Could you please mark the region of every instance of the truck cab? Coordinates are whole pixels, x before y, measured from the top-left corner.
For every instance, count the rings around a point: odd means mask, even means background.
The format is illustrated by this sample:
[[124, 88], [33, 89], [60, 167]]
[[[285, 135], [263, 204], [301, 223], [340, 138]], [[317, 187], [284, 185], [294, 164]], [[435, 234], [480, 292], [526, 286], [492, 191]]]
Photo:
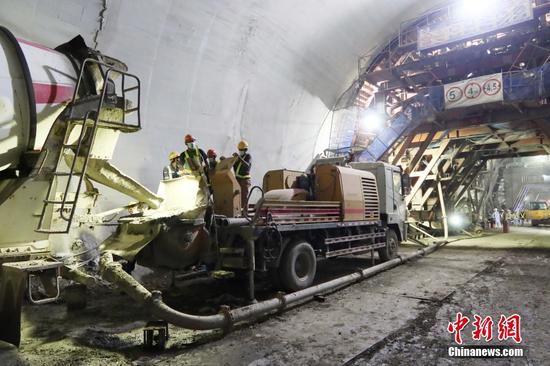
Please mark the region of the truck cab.
[[405, 198], [408, 188], [408, 181], [407, 176], [403, 174], [401, 168], [382, 162], [359, 162], [349, 164], [352, 168], [371, 172], [375, 175], [378, 186], [381, 219], [389, 228], [393, 228], [397, 234], [400, 242], [405, 240], [407, 236], [406, 211]]

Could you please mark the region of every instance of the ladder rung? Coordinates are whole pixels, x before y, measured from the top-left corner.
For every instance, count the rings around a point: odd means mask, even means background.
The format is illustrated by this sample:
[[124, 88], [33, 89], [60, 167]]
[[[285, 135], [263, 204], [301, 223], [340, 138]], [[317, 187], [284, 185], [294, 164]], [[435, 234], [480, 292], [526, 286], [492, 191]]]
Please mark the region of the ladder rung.
[[43, 200], [44, 203], [49, 204], [58, 204], [73, 205], [77, 202], [75, 201], [66, 201], [48, 200]]
[[67, 172], [56, 172], [52, 174], [55, 176], [71, 176], [69, 175], [76, 176], [81, 176], [82, 174], [82, 172], [73, 172], [72, 174]]
[[65, 230], [57, 230], [45, 229], [41, 228], [34, 231], [40, 233], [57, 234], [64, 234], [69, 232], [69, 229]]
[[124, 92], [126, 92], [138, 89], [140, 87], [136, 85], [136, 86], [125, 89], [124, 88]]
[[139, 110], [139, 107], [134, 107], [136, 108], [126, 109], [125, 108], [124, 112], [127, 113]]
[[[61, 145], [65, 148], [71, 148], [78, 149], [79, 145], [75, 144], [64, 144], [66, 145]], [[83, 147], [88, 148], [89, 146], [89, 144], [81, 144], [80, 146], [81, 150]]]

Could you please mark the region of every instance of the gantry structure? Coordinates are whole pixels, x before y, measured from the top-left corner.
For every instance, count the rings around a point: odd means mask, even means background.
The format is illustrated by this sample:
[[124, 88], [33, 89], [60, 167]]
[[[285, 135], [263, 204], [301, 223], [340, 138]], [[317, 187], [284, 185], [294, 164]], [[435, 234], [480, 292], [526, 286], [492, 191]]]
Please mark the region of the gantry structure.
[[[399, 33], [389, 42], [359, 60], [359, 76], [355, 84], [344, 94], [334, 111], [341, 117], [332, 125], [331, 151], [348, 154], [355, 161], [381, 160], [402, 167], [411, 177], [411, 190], [405, 199], [412, 218], [429, 226], [437, 226], [445, 212], [459, 210], [471, 213], [473, 221], [480, 220], [490, 208], [499, 178], [499, 169], [504, 159], [549, 154], [550, 146], [550, 2], [546, 0], [502, 0], [483, 10], [483, 14], [465, 14], [463, 4], [458, 2], [434, 10], [418, 18], [402, 24]], [[374, 129], [370, 124], [372, 115], [382, 115], [386, 123]]]

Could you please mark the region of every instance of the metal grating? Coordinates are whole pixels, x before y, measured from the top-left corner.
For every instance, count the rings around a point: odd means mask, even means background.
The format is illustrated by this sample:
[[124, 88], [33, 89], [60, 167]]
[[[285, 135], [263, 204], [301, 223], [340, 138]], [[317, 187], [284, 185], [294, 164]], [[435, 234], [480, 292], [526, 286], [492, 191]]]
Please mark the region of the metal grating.
[[340, 202], [324, 201], [265, 201], [260, 209], [260, 216], [265, 221], [270, 221], [279, 224], [300, 224], [308, 223], [339, 222], [341, 219], [341, 215]]
[[376, 180], [371, 178], [362, 177], [361, 180], [362, 184], [362, 188], [364, 200], [365, 216], [365, 220], [378, 220], [380, 216], [379, 209], [379, 200], [378, 196]]

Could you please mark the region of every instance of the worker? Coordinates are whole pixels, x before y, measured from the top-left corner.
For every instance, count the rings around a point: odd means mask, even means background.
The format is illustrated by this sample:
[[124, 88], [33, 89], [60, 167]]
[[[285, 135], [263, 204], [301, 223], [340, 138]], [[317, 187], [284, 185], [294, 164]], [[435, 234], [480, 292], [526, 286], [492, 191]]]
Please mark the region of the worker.
[[247, 208], [248, 195], [251, 184], [251, 178], [250, 174], [251, 164], [251, 156], [248, 152], [249, 145], [244, 139], [238, 143], [238, 153], [234, 153], [233, 155], [236, 159], [233, 166], [236, 177], [241, 189], [241, 207], [243, 208], [243, 212], [246, 212]]
[[505, 209], [503, 210], [502, 219], [503, 229], [503, 233], [507, 233], [509, 232], [509, 228], [511, 217], [511, 210], [509, 209]]
[[215, 150], [213, 149], [209, 149], [207, 152], [207, 159], [208, 159], [207, 163], [209, 172], [213, 172], [215, 169], [217, 165], [217, 159], [216, 161], [217, 155], [217, 154]]
[[521, 210], [519, 214], [519, 223], [522, 227], [524, 225], [525, 221], [526, 215], [524, 210]]
[[185, 144], [187, 148], [185, 151], [180, 154], [179, 159], [184, 171], [188, 174], [195, 174], [199, 175], [206, 172], [207, 164], [207, 157], [203, 150], [197, 147], [195, 138], [192, 135], [188, 134], [185, 137]]
[[163, 179], [165, 180], [170, 179], [177, 178], [181, 176], [181, 165], [179, 161], [179, 155], [177, 152], [173, 151], [169, 154], [169, 164], [163, 168]]
[[493, 214], [492, 217], [494, 221], [495, 227], [496, 228], [500, 228], [501, 226], [501, 215], [497, 208], [494, 208]]

